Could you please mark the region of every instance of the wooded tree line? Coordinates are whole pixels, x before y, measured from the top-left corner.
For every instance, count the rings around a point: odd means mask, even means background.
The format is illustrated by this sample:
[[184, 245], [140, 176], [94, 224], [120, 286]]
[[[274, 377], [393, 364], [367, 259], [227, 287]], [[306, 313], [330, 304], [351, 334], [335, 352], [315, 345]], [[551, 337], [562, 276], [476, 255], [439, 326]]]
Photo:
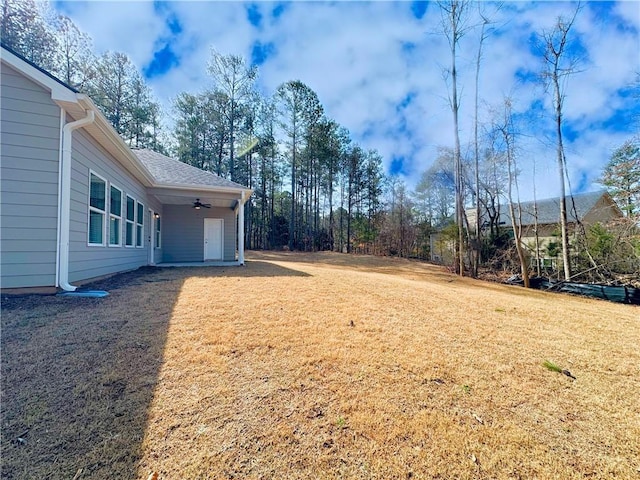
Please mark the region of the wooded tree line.
[[298, 80], [284, 81], [270, 98], [261, 95], [255, 90], [256, 69], [239, 56], [221, 54], [213, 50], [207, 70], [213, 79], [213, 89], [199, 93], [181, 92], [174, 102], [176, 154], [179, 159], [254, 189], [254, 194], [247, 204], [246, 247], [251, 248], [277, 248], [285, 246], [291, 249], [352, 251], [354, 245], [373, 244], [379, 226], [385, 180], [381, 156], [375, 151], [366, 151], [350, 139], [348, 131], [326, 115], [317, 94], [309, 86]]
[[[476, 275], [480, 267], [520, 269], [526, 279], [532, 271], [530, 254], [521, 241], [522, 225], [519, 204], [519, 127], [512, 114], [510, 97], [494, 108], [490, 123], [478, 123], [479, 81], [483, 53], [495, 29], [485, 4], [453, 0], [440, 2], [442, 32], [451, 50], [451, 64], [444, 72], [449, 84], [455, 144], [443, 147], [412, 191], [398, 178], [385, 175], [380, 154], [353, 143], [348, 130], [327, 116], [318, 95], [300, 80], [284, 81], [270, 97], [256, 91], [257, 69], [240, 56], [212, 51], [206, 69], [212, 80], [212, 88], [199, 92], [181, 92], [172, 102], [173, 125], [164, 131], [162, 111], [143, 77], [125, 54], [116, 52], [93, 55], [90, 38], [64, 16], [55, 15], [42, 3], [31, 0], [2, 0], [2, 42], [76, 88], [90, 95], [125, 140], [134, 148], [149, 148], [173, 155], [183, 161], [255, 189], [246, 207], [246, 247], [251, 248], [281, 248], [382, 254], [429, 259], [434, 232], [454, 245], [456, 271]], [[615, 151], [603, 174], [602, 184], [608, 188], [629, 220], [613, 226], [597, 226], [570, 243], [567, 227], [567, 205], [561, 206], [558, 241], [554, 247], [563, 257], [562, 274], [568, 279], [574, 271], [600, 265], [624, 264], [612, 258], [623, 256], [633, 259], [618, 270], [640, 268], [640, 243], [637, 226], [640, 203], [640, 140], [634, 137]], [[568, 181], [566, 159], [562, 139], [564, 91], [577, 62], [568, 54], [572, 24], [579, 12], [579, 5], [572, 18], [559, 18], [553, 28], [538, 35], [541, 64], [540, 78], [551, 94], [556, 131], [558, 172], [563, 190]], [[473, 33], [478, 37], [475, 78], [475, 137], [469, 145], [461, 145], [458, 125], [460, 110], [456, 64], [460, 39]], [[500, 225], [500, 211], [510, 211], [511, 225]], [[469, 219], [469, 206], [476, 211]]]

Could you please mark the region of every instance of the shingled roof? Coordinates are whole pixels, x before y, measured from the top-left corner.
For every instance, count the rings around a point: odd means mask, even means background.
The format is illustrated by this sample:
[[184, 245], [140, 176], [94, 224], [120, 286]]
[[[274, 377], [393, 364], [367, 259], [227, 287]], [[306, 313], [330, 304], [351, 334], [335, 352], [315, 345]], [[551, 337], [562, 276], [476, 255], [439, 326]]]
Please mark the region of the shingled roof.
[[[576, 222], [576, 216], [581, 221], [596, 205], [598, 201], [606, 192], [603, 190], [600, 191], [583, 193], [573, 195], [573, 203], [571, 195], [566, 197], [567, 218], [568, 222]], [[537, 200], [538, 220], [538, 224], [550, 224], [559, 223], [560, 219], [560, 197]], [[535, 223], [534, 210], [534, 201], [521, 203], [523, 225], [532, 225]], [[508, 210], [506, 207], [501, 210], [500, 222], [505, 222], [508, 226], [511, 222]]]
[[210, 172], [205, 171], [187, 164], [178, 160], [148, 149], [134, 149], [133, 152], [141, 162], [149, 171], [159, 185], [177, 186], [210, 187], [220, 187], [226, 189], [247, 190], [247, 187], [223, 178]]

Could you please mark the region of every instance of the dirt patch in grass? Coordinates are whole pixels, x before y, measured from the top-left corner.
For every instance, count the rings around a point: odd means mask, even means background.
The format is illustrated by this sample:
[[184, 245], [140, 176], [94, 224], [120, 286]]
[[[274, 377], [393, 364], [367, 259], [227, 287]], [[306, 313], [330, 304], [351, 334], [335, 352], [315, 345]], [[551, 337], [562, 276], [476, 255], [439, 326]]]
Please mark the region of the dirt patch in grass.
[[[2, 478], [147, 478], [151, 471], [168, 478], [640, 478], [640, 308], [462, 279], [429, 265], [399, 260], [329, 254], [251, 253], [245, 268], [167, 269], [150, 270], [117, 277], [110, 296], [100, 300], [32, 296], [2, 301]], [[545, 360], [569, 371], [577, 380], [544, 367]]]

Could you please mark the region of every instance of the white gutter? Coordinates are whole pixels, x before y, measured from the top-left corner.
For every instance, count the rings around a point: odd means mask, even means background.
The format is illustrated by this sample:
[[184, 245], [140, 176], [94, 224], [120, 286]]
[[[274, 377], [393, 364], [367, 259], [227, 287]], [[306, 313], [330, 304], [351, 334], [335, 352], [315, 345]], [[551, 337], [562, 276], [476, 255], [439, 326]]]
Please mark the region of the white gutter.
[[77, 129], [85, 126], [94, 122], [95, 118], [94, 110], [86, 111], [87, 116], [81, 119], [65, 124], [63, 128], [62, 143], [62, 149], [60, 159], [61, 180], [60, 184], [59, 207], [60, 230], [59, 237], [59, 260], [58, 258], [59, 271], [58, 278], [60, 287], [66, 291], [75, 291], [77, 287], [69, 284], [69, 250], [70, 228], [71, 164], [72, 158], [72, 132]]

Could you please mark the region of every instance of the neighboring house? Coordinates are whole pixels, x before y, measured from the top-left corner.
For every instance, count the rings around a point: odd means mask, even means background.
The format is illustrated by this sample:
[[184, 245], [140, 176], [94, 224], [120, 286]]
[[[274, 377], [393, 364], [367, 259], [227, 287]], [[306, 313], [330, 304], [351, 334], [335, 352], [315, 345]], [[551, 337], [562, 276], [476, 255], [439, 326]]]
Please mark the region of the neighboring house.
[[[535, 233], [536, 215], [541, 260], [546, 265], [551, 265], [555, 258], [548, 255], [547, 248], [551, 242], [560, 242], [560, 198], [552, 198], [531, 202], [522, 202], [520, 206], [522, 214], [523, 233], [522, 237], [523, 243], [528, 249], [531, 256], [535, 257]], [[567, 217], [570, 235], [574, 235], [578, 221], [587, 228], [597, 223], [605, 224], [624, 215], [615, 202], [606, 191], [598, 191], [578, 194], [566, 197]], [[453, 259], [453, 245], [436, 234], [432, 239], [432, 260], [447, 263]], [[512, 233], [512, 225], [508, 206], [502, 205], [498, 221], [500, 228]], [[475, 209], [468, 209], [466, 213], [470, 230], [475, 231]], [[481, 218], [485, 226], [487, 221]]]
[[0, 128], [1, 159], [0, 170], [0, 285], [3, 290], [30, 287], [59, 287], [65, 290], [75, 290], [73, 283], [157, 263], [195, 262], [212, 261], [230, 264], [244, 264], [244, 204], [252, 193], [248, 188], [150, 150], [132, 150], [126, 145], [89, 97], [76, 91], [3, 46], [1, 51], [0, 90], [1, 109]]
[[[544, 266], [553, 266], [556, 258], [548, 253], [548, 247], [552, 242], [557, 244], [561, 249], [560, 226], [560, 198], [553, 198], [533, 202], [521, 202], [523, 234], [522, 241], [529, 251], [532, 258], [536, 258], [536, 230], [536, 206], [537, 208], [537, 229], [539, 248], [538, 257]], [[623, 213], [609, 194], [605, 191], [597, 191], [566, 196], [567, 219], [570, 242], [577, 232], [576, 228], [580, 223], [586, 228], [597, 223], [605, 224], [615, 219], [623, 217]], [[500, 212], [500, 224], [511, 230], [511, 220], [507, 207], [505, 212]]]

